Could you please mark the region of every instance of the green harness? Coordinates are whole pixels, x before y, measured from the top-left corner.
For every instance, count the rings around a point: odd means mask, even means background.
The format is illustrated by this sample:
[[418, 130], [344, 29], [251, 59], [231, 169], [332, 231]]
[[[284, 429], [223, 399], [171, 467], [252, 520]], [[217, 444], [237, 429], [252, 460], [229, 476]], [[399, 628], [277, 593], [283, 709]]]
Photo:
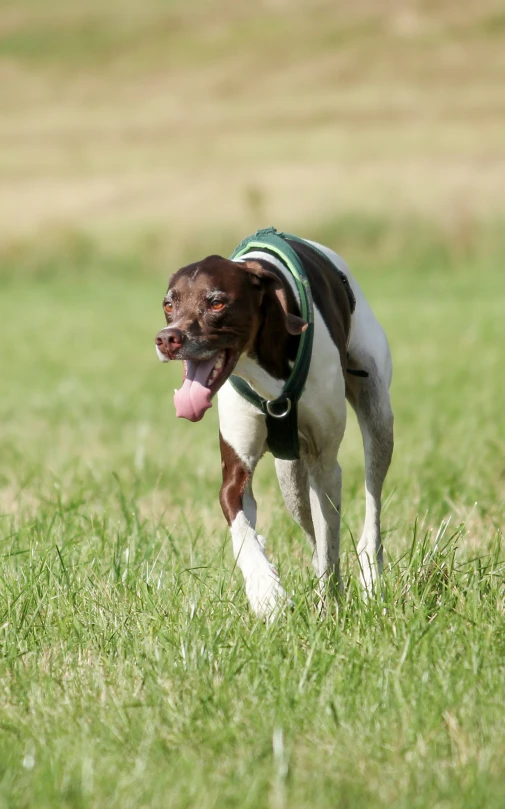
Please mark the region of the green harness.
[[[297, 412], [298, 401], [304, 389], [311, 361], [314, 330], [314, 321], [313, 300], [308, 280], [302, 262], [296, 252], [286, 240], [304, 242], [301, 238], [279, 232], [274, 228], [266, 228], [243, 240], [234, 251], [230, 258], [234, 260], [255, 249], [262, 249], [274, 254], [289, 270], [295, 281], [300, 299], [301, 317], [309, 324], [301, 335], [297, 355], [290, 375], [284, 385], [280, 396], [273, 400], [265, 400], [242, 379], [234, 374], [230, 378], [231, 383], [240, 395], [265, 414], [267, 430], [267, 440], [269, 449], [276, 458], [287, 460], [300, 459]], [[311, 244], [311, 248], [318, 252], [328, 261], [325, 255]]]

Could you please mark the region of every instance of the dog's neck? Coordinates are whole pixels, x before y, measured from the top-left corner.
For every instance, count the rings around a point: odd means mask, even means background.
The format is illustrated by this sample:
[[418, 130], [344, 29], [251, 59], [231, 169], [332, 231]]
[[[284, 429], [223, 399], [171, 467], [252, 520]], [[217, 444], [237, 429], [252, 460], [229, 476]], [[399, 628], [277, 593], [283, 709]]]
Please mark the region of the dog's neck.
[[[242, 355], [233, 373], [243, 378], [262, 398], [274, 399], [280, 394], [284, 382], [290, 374], [298, 349], [299, 337], [285, 333], [280, 322], [265, 322], [259, 330], [251, 351]], [[287, 295], [289, 312], [299, 315], [298, 296], [294, 280], [281, 261], [267, 252], [254, 250], [236, 260], [239, 263], [245, 260], [258, 261], [281, 278], [285, 285]]]

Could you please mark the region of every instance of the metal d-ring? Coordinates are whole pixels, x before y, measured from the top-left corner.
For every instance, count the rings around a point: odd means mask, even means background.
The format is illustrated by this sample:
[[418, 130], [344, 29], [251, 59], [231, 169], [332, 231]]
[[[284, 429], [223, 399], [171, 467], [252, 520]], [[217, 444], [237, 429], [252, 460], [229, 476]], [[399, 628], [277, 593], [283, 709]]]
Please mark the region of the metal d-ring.
[[283, 418], [288, 415], [291, 409], [291, 400], [288, 398], [286, 398], [286, 408], [285, 412], [277, 413], [272, 410], [271, 405], [275, 404], [276, 400], [266, 401], [266, 408], [267, 414], [274, 418]]

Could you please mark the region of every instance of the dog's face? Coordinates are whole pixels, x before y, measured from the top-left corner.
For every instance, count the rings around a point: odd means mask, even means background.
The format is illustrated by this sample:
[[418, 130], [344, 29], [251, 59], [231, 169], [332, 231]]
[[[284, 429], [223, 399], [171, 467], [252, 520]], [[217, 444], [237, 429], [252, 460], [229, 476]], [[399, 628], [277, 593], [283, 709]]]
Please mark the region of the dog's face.
[[283, 336], [285, 342], [289, 334], [298, 334], [307, 326], [301, 318], [289, 313], [286, 289], [279, 277], [254, 261], [235, 262], [218, 256], [211, 256], [201, 261], [182, 268], [171, 277], [163, 303], [167, 325], [156, 336], [156, 349], [160, 361], [180, 360], [184, 361], [184, 376], [182, 388], [175, 393], [174, 399], [177, 416], [198, 422], [211, 405], [211, 399], [229, 377], [242, 353], [254, 353], [259, 333], [266, 330], [267, 335], [273, 330], [279, 333], [266, 339], [275, 339], [277, 351]]

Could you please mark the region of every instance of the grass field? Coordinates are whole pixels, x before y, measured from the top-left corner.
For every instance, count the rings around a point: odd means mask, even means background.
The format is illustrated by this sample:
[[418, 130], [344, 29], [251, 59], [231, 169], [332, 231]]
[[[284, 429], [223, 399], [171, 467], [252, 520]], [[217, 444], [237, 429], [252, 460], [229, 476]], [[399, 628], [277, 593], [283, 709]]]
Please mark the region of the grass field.
[[[505, 790], [505, 553], [502, 547], [505, 515], [505, 155], [503, 90], [505, 25], [499, 6], [443, 3], [439, 6], [360, 2], [344, 14], [327, 2], [282, 4], [125, 2], [107, 4], [27, 0], [0, 8], [0, 332], [2, 387], [0, 410], [0, 807], [224, 807], [275, 808], [502, 809]], [[353, 546], [363, 518], [362, 449], [353, 416], [342, 448], [344, 596], [321, 618], [316, 613], [310, 560], [300, 531], [286, 515], [268, 457], [258, 473], [259, 524], [296, 607], [270, 627], [250, 616], [217, 497], [220, 481], [215, 410], [198, 425], [176, 422], [171, 395], [181, 369], [158, 364], [153, 349], [167, 276], [182, 263], [210, 252], [229, 253], [246, 231], [271, 223], [323, 241], [344, 254], [389, 335], [394, 359], [395, 458], [387, 480], [384, 525], [387, 560], [383, 603], [362, 603]]]

